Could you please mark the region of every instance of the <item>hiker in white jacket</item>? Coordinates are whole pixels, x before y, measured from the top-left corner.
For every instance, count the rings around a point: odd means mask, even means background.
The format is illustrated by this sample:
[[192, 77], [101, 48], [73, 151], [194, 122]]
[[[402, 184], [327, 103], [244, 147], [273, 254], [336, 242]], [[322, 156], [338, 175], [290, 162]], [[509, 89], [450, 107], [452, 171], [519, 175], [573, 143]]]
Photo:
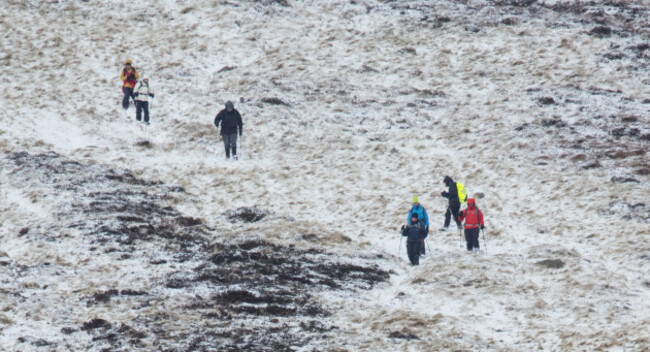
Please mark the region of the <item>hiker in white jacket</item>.
[[136, 120], [141, 121], [142, 110], [144, 112], [144, 120], [145, 124], [149, 125], [149, 97], [153, 98], [154, 95], [149, 86], [149, 80], [147, 77], [143, 77], [143, 79], [137, 83], [134, 89], [135, 100], [136, 104]]

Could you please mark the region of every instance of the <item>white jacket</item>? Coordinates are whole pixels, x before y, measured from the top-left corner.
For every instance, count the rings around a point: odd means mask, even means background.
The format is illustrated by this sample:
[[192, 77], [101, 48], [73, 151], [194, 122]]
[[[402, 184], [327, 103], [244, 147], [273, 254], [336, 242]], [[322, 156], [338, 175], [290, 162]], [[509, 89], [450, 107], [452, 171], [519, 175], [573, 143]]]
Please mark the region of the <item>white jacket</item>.
[[150, 88], [148, 84], [146, 84], [142, 81], [139, 81], [134, 88], [135, 100], [147, 102], [149, 98], [149, 94], [153, 93]]

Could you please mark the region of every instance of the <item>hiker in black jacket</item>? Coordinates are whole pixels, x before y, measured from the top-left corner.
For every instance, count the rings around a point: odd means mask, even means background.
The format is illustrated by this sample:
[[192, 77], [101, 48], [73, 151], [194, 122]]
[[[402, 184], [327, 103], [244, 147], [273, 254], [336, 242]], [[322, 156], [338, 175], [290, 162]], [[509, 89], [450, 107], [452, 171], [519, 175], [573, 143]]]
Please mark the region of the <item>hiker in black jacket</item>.
[[407, 249], [407, 253], [412, 266], [419, 265], [420, 249], [422, 241], [426, 236], [426, 229], [423, 223], [419, 222], [417, 213], [413, 213], [410, 220], [410, 224], [401, 226], [402, 236], [407, 237], [407, 241], [406, 245]]
[[219, 112], [215, 118], [214, 123], [217, 128], [221, 127], [220, 134], [224, 142], [226, 158], [230, 158], [232, 148], [232, 158], [237, 161], [237, 135], [242, 136], [242, 129], [243, 125], [241, 116], [239, 112], [235, 110], [232, 102], [229, 101], [225, 104], [227, 108]]
[[445, 176], [443, 182], [448, 187], [448, 191], [441, 192], [441, 196], [448, 199], [448, 207], [445, 216], [444, 226], [439, 230], [443, 232], [448, 230], [452, 217], [456, 224], [458, 229], [461, 229], [461, 224], [458, 218], [460, 207], [460, 203], [458, 191], [457, 184], [450, 176]]

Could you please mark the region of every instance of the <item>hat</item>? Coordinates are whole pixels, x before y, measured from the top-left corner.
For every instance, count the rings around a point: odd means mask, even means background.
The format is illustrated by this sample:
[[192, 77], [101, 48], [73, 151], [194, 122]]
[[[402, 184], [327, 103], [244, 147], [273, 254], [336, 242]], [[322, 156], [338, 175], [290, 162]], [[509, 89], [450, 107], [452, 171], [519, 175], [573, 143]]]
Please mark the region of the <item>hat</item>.
[[143, 76], [142, 79], [144, 81], [148, 81], [149, 77], [147, 76]]
[[227, 101], [225, 104], [226, 108], [232, 108], [230, 109], [234, 108], [234, 103], [233, 105], [232, 101]]
[[128, 59], [125, 61], [125, 65], [132, 64], [132, 60]]
[[415, 203], [419, 203], [419, 201], [418, 196], [414, 196], [413, 199], [413, 201], [411, 202]]

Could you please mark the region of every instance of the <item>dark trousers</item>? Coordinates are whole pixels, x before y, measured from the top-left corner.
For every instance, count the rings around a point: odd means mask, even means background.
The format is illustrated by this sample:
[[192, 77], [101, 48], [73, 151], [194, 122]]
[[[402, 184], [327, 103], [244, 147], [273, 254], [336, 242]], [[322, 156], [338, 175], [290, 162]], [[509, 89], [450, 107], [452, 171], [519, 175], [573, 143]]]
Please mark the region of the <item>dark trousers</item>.
[[411, 265], [419, 265], [420, 249], [421, 245], [421, 241], [407, 241], [406, 245], [407, 251], [408, 256], [411, 263]]
[[448, 228], [450, 224], [450, 220], [452, 216], [455, 222], [459, 228], [461, 227], [461, 223], [458, 219], [460, 207], [460, 203], [457, 201], [453, 202], [450, 202], [446, 212], [445, 217], [444, 228]]
[[470, 251], [474, 248], [477, 249], [481, 248], [480, 247], [479, 242], [479, 228], [475, 228], [471, 229], [465, 229], [465, 237], [467, 244], [467, 250]]
[[230, 151], [232, 148], [232, 155], [236, 157], [237, 151], [237, 145], [236, 147], [237, 139], [237, 133], [225, 133], [227, 134], [222, 134], [222, 136], [224, 143], [226, 153], [226, 157], [229, 158], [230, 156]]
[[136, 120], [141, 122], [141, 117], [143, 111], [144, 113], [144, 121], [148, 123], [149, 121], [149, 105], [147, 101], [141, 101], [137, 100], [135, 101], [136, 105]]
[[129, 88], [125, 87], [123, 89], [124, 95], [122, 103], [123, 109], [125, 109], [125, 110], [129, 108], [129, 101], [130, 99], [134, 99], [134, 93], [133, 88]]

